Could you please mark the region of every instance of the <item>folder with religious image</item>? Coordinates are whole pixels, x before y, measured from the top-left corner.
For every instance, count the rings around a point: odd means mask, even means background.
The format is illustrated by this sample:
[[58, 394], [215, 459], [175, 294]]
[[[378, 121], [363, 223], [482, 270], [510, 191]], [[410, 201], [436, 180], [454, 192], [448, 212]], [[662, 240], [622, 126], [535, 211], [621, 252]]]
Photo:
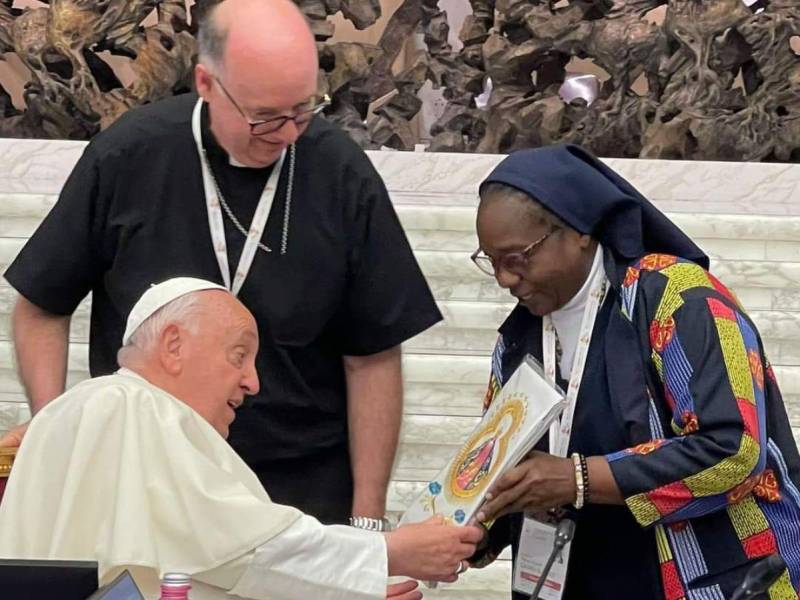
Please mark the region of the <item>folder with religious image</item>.
[[560, 414], [564, 406], [564, 393], [547, 382], [539, 365], [530, 355], [522, 363], [495, 397], [489, 409], [461, 447], [435, 479], [429, 482], [403, 515], [400, 524], [419, 522], [439, 513], [455, 524], [465, 524], [473, 517], [483, 502], [486, 491], [499, 476], [520, 462], [545, 434], [551, 424]]

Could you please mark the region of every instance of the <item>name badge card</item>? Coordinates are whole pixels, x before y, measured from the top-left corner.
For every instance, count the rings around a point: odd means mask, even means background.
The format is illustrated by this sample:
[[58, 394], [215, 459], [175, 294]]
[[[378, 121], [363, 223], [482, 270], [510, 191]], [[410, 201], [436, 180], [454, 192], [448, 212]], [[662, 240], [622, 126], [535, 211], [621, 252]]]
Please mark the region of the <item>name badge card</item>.
[[[554, 546], [556, 526], [533, 518], [526, 515], [522, 529], [514, 569], [512, 586], [514, 591], [528, 595], [534, 591], [552, 551]], [[542, 600], [561, 600], [565, 585], [571, 542], [568, 542], [556, 557], [541, 589], [538, 597]]]

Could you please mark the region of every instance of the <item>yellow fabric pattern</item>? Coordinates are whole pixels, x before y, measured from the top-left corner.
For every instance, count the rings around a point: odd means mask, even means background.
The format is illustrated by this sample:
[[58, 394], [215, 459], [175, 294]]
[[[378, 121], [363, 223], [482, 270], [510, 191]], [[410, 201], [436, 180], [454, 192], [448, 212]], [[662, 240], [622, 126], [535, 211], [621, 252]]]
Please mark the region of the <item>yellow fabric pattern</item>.
[[698, 265], [691, 263], [678, 263], [659, 271], [668, 278], [668, 282], [657, 310], [654, 317], [657, 321], [662, 321], [672, 315], [684, 302], [681, 294], [689, 289], [697, 287], [713, 288], [705, 271]]
[[769, 525], [763, 513], [759, 508], [751, 494], [739, 502], [728, 506], [727, 511], [739, 539], [742, 540], [768, 529]]
[[784, 571], [780, 578], [769, 588], [768, 593], [770, 600], [797, 600], [798, 596], [792, 586], [788, 570], [784, 570]]
[[698, 473], [685, 478], [684, 483], [692, 492], [695, 497], [709, 496], [726, 492], [742, 482], [751, 474], [757, 465], [759, 457], [759, 445], [750, 435], [743, 433], [740, 446], [736, 454], [723, 459], [715, 465]]
[[663, 525], [659, 525], [654, 528], [660, 565], [673, 559], [673, 557], [667, 536]]
[[651, 351], [651, 359], [655, 367], [660, 380], [663, 384], [664, 381], [663, 368], [663, 361], [660, 355], [655, 351]]
[[740, 329], [737, 323], [728, 319], [716, 317], [715, 321], [724, 358], [726, 368], [733, 392], [736, 397], [746, 399], [751, 403], [755, 402], [753, 383], [749, 360]]
[[645, 527], [659, 520], [662, 516], [655, 504], [649, 499], [645, 493], [641, 493], [629, 497], [625, 500], [627, 505], [639, 524]]

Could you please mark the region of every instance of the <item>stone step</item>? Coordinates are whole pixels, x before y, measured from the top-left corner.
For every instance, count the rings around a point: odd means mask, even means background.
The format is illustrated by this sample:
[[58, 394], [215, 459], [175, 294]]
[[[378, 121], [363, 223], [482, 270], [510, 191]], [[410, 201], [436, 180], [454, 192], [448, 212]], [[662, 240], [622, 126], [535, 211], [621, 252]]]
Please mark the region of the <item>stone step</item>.
[[[712, 269], [717, 260], [759, 260], [782, 261], [800, 261], [800, 242], [785, 240], [746, 239], [724, 238], [720, 239], [693, 237], [693, 239], [711, 259]], [[414, 251], [446, 251], [469, 256], [479, 246], [475, 232], [440, 231], [436, 230], [406, 230], [407, 236]]]
[[[666, 215], [693, 239], [716, 239], [782, 241], [796, 242], [800, 237], [800, 219], [795, 217], [761, 215], [671, 212]], [[393, 198], [396, 211], [406, 231], [462, 232], [474, 235], [477, 200], [473, 206], [454, 206], [430, 204], [422, 205], [407, 201], [407, 195], [396, 193]], [[56, 202], [57, 194], [27, 194], [1, 193], [3, 219], [0, 223], [0, 237], [29, 237]]]
[[[482, 301], [469, 301], [457, 299], [436, 299], [445, 320], [424, 333], [422, 338], [416, 338], [411, 342], [429, 344], [420, 348], [436, 347], [431, 338], [439, 336], [465, 336], [463, 342], [455, 342], [458, 349], [470, 349], [469, 340], [477, 336], [478, 348], [484, 348], [487, 339], [490, 349], [496, 337], [496, 330], [516, 304], [514, 300], [507, 292], [494, 286], [503, 296]], [[739, 293], [739, 299], [747, 309], [765, 340], [783, 340], [800, 342], [800, 309], [796, 309], [787, 301], [788, 308], [757, 306], [775, 300], [769, 290], [750, 288], [743, 294]], [[9, 339], [10, 325], [8, 319], [17, 295], [15, 290], [6, 283], [0, 286], [0, 339]], [[71, 327], [71, 340], [76, 341], [88, 340], [90, 301], [88, 297], [78, 307], [73, 316]], [[747, 302], [757, 299], [759, 292], [770, 297], [760, 302]], [[800, 303], [800, 289], [796, 297]]]
[[[694, 239], [763, 240], [767, 241], [780, 240], [797, 243], [800, 238], [800, 216], [776, 216], [752, 214], [735, 214], [671, 212], [666, 215], [687, 234]], [[403, 203], [401, 199], [395, 199], [395, 209], [406, 231], [446, 231], [475, 234], [476, 206], [454, 206], [429, 204], [425, 205]]]
[[[714, 271], [717, 277], [727, 285], [733, 286], [790, 289], [800, 289], [800, 262], [784, 261], [738, 261], [720, 260], [715, 262]], [[442, 251], [420, 251], [415, 253], [422, 270], [428, 278], [464, 284], [479, 283], [496, 285], [493, 278], [480, 271], [470, 260], [468, 256]], [[473, 298], [482, 299], [482, 295], [477, 295]]]
[[[406, 352], [423, 353], [445, 353], [458, 355], [481, 354], [487, 354], [492, 351], [498, 334], [491, 329], [473, 328], [469, 329], [449, 327], [445, 322], [435, 326], [405, 343], [404, 348]], [[763, 338], [768, 357], [774, 365], [800, 365], [800, 337], [793, 340], [785, 339]]]
[[[430, 354], [418, 354], [406, 353], [403, 360], [404, 378], [406, 382], [421, 384], [473, 385], [478, 386], [485, 385], [488, 379], [490, 356], [469, 356]], [[800, 365], [783, 366], [775, 365], [775, 372], [784, 394], [800, 394]], [[69, 370], [72, 378], [85, 377], [88, 370], [88, 344], [70, 344]], [[0, 392], [17, 392], [21, 390], [12, 369], [0, 369]], [[10, 341], [0, 342], [0, 365], [12, 365], [12, 349]]]
[[[715, 257], [733, 259], [800, 260], [800, 217], [785, 217], [761, 215], [725, 215], [706, 213], [671, 213], [667, 215], [705, 250]], [[476, 208], [427, 205], [397, 204], [395, 208], [415, 250], [440, 250], [472, 252], [477, 245], [475, 230]], [[0, 237], [27, 238], [32, 234], [55, 203], [57, 196], [36, 194], [25, 195], [13, 194], [0, 194], [3, 218], [0, 222]]]

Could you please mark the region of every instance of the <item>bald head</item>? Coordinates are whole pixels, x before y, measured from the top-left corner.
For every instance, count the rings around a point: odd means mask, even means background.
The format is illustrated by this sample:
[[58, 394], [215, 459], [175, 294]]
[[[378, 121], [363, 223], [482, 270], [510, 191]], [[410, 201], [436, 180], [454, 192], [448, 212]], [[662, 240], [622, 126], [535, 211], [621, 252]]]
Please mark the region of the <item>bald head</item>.
[[318, 62], [315, 40], [304, 15], [291, 0], [225, 0], [212, 8], [201, 23], [199, 34], [199, 60], [215, 70], [238, 81], [241, 73], [245, 79], [267, 79], [283, 85], [289, 73], [293, 85], [316, 85]]
[[291, 0], [225, 0], [210, 10], [201, 23], [199, 34], [199, 63], [196, 68], [195, 81], [198, 92], [208, 104], [211, 116], [211, 128], [218, 142], [237, 161], [250, 167], [265, 167], [275, 162], [285, 148], [296, 141], [303, 130], [290, 120], [278, 131], [264, 136], [251, 136], [248, 122], [264, 121], [279, 116], [294, 115], [313, 106], [317, 89], [318, 59], [315, 40], [304, 16]]

